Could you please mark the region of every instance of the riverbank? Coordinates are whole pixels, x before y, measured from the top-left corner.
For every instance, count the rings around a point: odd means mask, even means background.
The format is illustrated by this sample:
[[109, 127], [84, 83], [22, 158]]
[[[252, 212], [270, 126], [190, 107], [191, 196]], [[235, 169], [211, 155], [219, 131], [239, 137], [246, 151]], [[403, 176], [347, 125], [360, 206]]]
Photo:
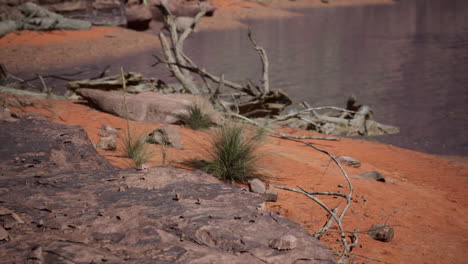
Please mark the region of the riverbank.
[[[468, 163], [463, 163], [444, 160], [434, 156], [369, 141], [341, 138], [339, 142], [307, 140], [317, 146], [331, 152], [334, 156], [351, 156], [363, 164], [360, 168], [344, 167], [350, 176], [354, 187], [353, 204], [343, 222], [346, 230], [368, 230], [373, 223], [387, 223], [395, 228], [395, 238], [390, 242], [382, 242], [371, 239], [365, 233], [359, 234], [360, 244], [352, 253], [373, 258], [390, 263], [459, 263], [468, 257], [467, 253], [461, 249], [468, 247], [468, 224], [466, 218], [468, 211], [465, 190], [468, 186]], [[263, 165], [271, 183], [292, 187], [300, 186], [311, 191], [346, 192], [346, 183], [340, 172], [326, 156], [300, 143], [273, 137], [269, 137], [262, 149], [266, 154]], [[13, 110], [25, 112], [32, 111], [43, 115], [53, 122], [70, 125], [78, 125], [84, 129], [93, 143], [99, 141], [98, 130], [103, 123], [124, 131], [127, 122], [121, 118], [95, 110], [82, 101], [62, 100], [57, 101], [49, 100], [35, 106]], [[266, 204], [268, 208], [275, 211], [300, 224], [310, 232], [315, 232], [326, 222], [326, 212], [307, 198], [297, 194], [279, 190], [278, 202]], [[209, 132], [197, 131], [178, 126], [185, 146], [183, 150], [166, 148], [166, 164], [185, 169], [184, 161], [195, 159], [203, 159], [203, 142], [207, 142], [210, 136]], [[130, 167], [130, 161], [120, 156], [120, 145], [117, 151], [97, 150], [114, 165], [122, 168]], [[162, 125], [140, 122], [130, 122], [130, 128], [138, 133], [150, 132]], [[377, 171], [384, 175], [387, 181], [385, 183], [357, 178], [354, 175], [370, 171]], [[149, 165], [154, 166], [163, 165], [162, 148], [151, 144], [152, 160]], [[321, 241], [334, 250], [341, 249], [335, 232], [323, 237]], [[332, 207], [342, 205], [340, 200], [324, 197], [323, 201]], [[310, 135], [315, 133], [285, 129], [284, 132], [300, 135]], [[363, 263], [369, 260], [356, 256], [352, 259]]]
[[[46, 69], [62, 69], [84, 64], [92, 64], [96, 61], [103, 60], [109, 60], [120, 57], [129, 56], [149, 50], [156, 50], [160, 48], [159, 40], [154, 31], [138, 32], [122, 28], [94, 27], [90, 30], [76, 31], [48, 31], [44, 32], [26, 31], [18, 31], [10, 33], [0, 39], [0, 54], [1, 62], [11, 73], [39, 72]], [[202, 19], [199, 30], [225, 30], [238, 27], [247, 27], [242, 21], [249, 19], [276, 19], [300, 15], [286, 9], [321, 7], [326, 8], [341, 5], [382, 4], [391, 4], [392, 0], [335, 0], [328, 4], [323, 4], [320, 0], [304, 1], [271, 0], [266, 5], [243, 1], [223, 0], [213, 0], [213, 4], [217, 9], [213, 16]]]
[[[468, 247], [468, 223], [466, 219], [468, 204], [465, 198], [465, 190], [468, 185], [468, 163], [446, 160], [430, 155], [373, 142], [343, 138], [340, 142], [309, 141], [337, 156], [344, 155], [359, 159], [363, 165], [359, 168], [345, 167], [349, 174], [353, 175], [369, 171], [379, 171], [389, 180], [385, 183], [352, 178], [355, 189], [355, 201], [344, 221], [346, 230], [367, 230], [373, 223], [385, 223], [393, 225], [396, 233], [393, 241], [386, 243], [373, 240], [364, 234], [360, 235], [360, 246], [352, 252], [390, 263], [461, 263], [468, 255], [463, 249]], [[75, 32], [64, 31], [39, 33], [35, 32], [13, 33], [0, 40], [0, 57], [7, 68], [12, 72], [37, 71], [62, 68], [82, 63], [92, 63], [103, 58], [109, 58], [132, 54], [137, 51], [159, 48], [159, 41], [155, 35], [118, 28], [96, 27], [89, 31]], [[294, 187], [298, 185], [309, 190], [320, 191], [344, 191], [337, 186], [346, 182], [325, 156], [299, 143], [271, 137], [263, 148], [270, 154], [264, 162], [268, 170], [264, 172], [272, 175], [271, 183]], [[15, 110], [38, 112], [59, 123], [81, 126], [95, 144], [99, 138], [97, 134], [102, 123], [118, 128], [126, 128], [125, 120], [96, 110], [79, 101], [60, 101], [49, 101], [41, 105]], [[268, 208], [279, 212], [314, 233], [326, 221], [326, 215], [321, 208], [304, 197], [280, 190], [278, 203], [268, 203]], [[218, 16], [206, 19], [202, 26], [204, 30], [213, 29], [221, 21], [236, 21], [232, 25], [242, 26], [241, 21], [246, 13], [259, 18], [262, 9], [266, 16], [272, 14], [269, 8], [291, 8], [314, 3], [320, 6], [319, 1], [273, 1], [273, 7], [249, 4], [226, 8], [220, 6], [219, 14], [233, 13], [231, 20]], [[194, 143], [206, 138], [207, 134], [180, 127], [185, 146], [184, 150], [168, 149], [168, 164], [180, 167], [182, 161], [195, 157], [200, 157], [200, 146]], [[118, 152], [98, 151], [116, 166], [129, 167], [129, 161], [121, 157]], [[144, 132], [154, 129], [161, 125], [138, 122], [130, 122], [133, 129]], [[162, 150], [157, 146], [153, 146], [154, 156], [151, 166], [162, 165]], [[321, 240], [334, 250], [339, 249], [339, 243], [335, 241], [336, 236], [330, 235]], [[332, 4], [341, 3], [374, 3], [378, 1], [332, 1]], [[339, 200], [323, 199], [333, 207], [339, 205]], [[309, 132], [288, 130], [296, 135], [313, 134]], [[354, 257], [355, 261], [363, 262], [370, 261], [363, 258]], [[296, 14], [279, 9], [284, 16]]]

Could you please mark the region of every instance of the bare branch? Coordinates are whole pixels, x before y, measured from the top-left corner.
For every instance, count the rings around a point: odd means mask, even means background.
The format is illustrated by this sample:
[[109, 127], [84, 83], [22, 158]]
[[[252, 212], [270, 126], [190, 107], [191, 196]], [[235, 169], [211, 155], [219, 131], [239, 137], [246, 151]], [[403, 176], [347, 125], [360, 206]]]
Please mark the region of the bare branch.
[[297, 139], [309, 139], [324, 140], [337, 141], [341, 140], [339, 138], [331, 137], [326, 137], [306, 136], [299, 136], [291, 135], [275, 131], [269, 128], [258, 123], [253, 120], [239, 114], [234, 113], [230, 112], [231, 113], [227, 113], [227, 114], [241, 119], [247, 122], [260, 127], [273, 134], [282, 138]]
[[263, 94], [266, 94], [270, 92], [269, 81], [269, 75], [268, 77], [269, 71], [269, 64], [267, 54], [263, 47], [258, 46], [254, 39], [253, 40], [252, 34], [250, 28], [249, 28], [248, 32], [248, 36], [250, 40], [254, 46], [254, 48], [258, 53], [260, 57], [262, 62], [263, 68], [262, 73], [263, 71], [263, 77], [262, 81], [263, 87]]

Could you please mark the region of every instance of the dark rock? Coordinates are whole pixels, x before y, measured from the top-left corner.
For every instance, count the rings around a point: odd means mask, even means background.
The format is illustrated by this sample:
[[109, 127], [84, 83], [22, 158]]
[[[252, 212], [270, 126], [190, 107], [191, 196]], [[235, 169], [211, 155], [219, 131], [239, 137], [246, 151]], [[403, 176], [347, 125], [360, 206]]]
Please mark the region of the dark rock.
[[146, 140], [146, 142], [153, 144], [158, 144], [166, 146], [168, 146], [179, 149], [183, 149], [184, 148], [182, 140], [178, 128], [174, 126], [165, 126], [155, 130], [149, 134]]
[[152, 14], [149, 8], [142, 4], [137, 1], [135, 4], [135, 1], [130, 1], [126, 4], [125, 9], [125, 14], [127, 21], [127, 27], [133, 29], [143, 31], [143, 30], [147, 30], [152, 19]]
[[278, 192], [274, 189], [267, 189], [264, 194], [264, 197], [265, 201], [270, 202], [276, 202], [278, 198]]
[[380, 241], [386, 242], [390, 242], [393, 239], [394, 235], [394, 231], [393, 227], [385, 224], [373, 224], [368, 232], [369, 236], [373, 239]]
[[380, 173], [376, 171], [370, 171], [372, 172], [368, 172], [356, 175], [354, 176], [361, 178], [370, 180], [374, 180], [382, 182], [384, 182], [386, 181], [383, 175]]
[[[17, 122], [1, 124], [0, 129], [0, 188], [9, 190], [0, 194], [0, 200], [9, 211], [21, 211], [21, 217], [27, 224], [17, 225], [1, 237], [13, 239], [7, 243], [0, 243], [3, 263], [25, 263], [31, 253], [31, 246], [41, 245], [43, 263], [64, 263], [62, 259], [75, 263], [211, 263], [292, 263], [300, 259], [312, 259], [314, 263], [335, 263], [331, 251], [298, 225], [279, 215], [273, 218], [263, 211], [264, 198], [243, 191], [240, 187], [225, 184], [202, 172], [182, 171], [168, 166], [148, 168], [144, 171], [115, 168], [97, 153], [82, 129], [36, 120], [21, 120]], [[278, 234], [288, 234], [296, 239], [284, 237], [270, 246], [270, 242], [278, 238]], [[23, 163], [35, 163], [35, 167], [24, 168]], [[125, 192], [118, 192], [120, 186], [126, 186]], [[178, 201], [172, 200], [178, 193]], [[16, 163], [14, 157], [19, 157]]]
[[248, 182], [249, 184], [249, 188], [251, 192], [260, 194], [264, 194], [266, 190], [266, 186], [265, 185], [261, 180], [257, 179], [253, 179]]

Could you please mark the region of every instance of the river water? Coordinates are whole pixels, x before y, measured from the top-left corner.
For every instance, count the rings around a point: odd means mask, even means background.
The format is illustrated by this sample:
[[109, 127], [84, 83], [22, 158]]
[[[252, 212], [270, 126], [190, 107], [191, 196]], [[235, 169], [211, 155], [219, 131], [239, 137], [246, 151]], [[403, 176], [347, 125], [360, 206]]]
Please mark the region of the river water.
[[[287, 19], [246, 21], [251, 27], [257, 43], [265, 48], [269, 56], [271, 88], [284, 89], [296, 103], [305, 100], [313, 106], [343, 106], [350, 95], [358, 97], [358, 103], [370, 105], [374, 111], [374, 118], [378, 121], [400, 127], [401, 134], [364, 138], [432, 154], [468, 156], [468, 62], [468, 0], [401, 0], [392, 5], [376, 5], [321, 8], [297, 11], [301, 15]], [[187, 39], [185, 49], [197, 64], [217, 74], [224, 74], [226, 79], [240, 81], [260, 79], [261, 64], [247, 37], [247, 29], [232, 30], [209, 32], [199, 32]], [[116, 73], [122, 64], [126, 70], [140, 72], [148, 76], [161, 77], [164, 67], [157, 69], [149, 67], [155, 61], [147, 52], [113, 61], [96, 62], [88, 67], [97, 71], [107, 64], [112, 64], [111, 71]]]
[[[468, 156], [468, 64], [468, 0], [404, 0], [391, 5], [357, 6], [301, 10], [301, 16], [289, 19], [248, 21], [257, 42], [267, 50], [271, 69], [270, 75], [271, 87], [285, 90], [296, 102], [305, 100], [315, 107], [328, 105], [343, 106], [349, 95], [354, 94], [360, 103], [373, 107], [375, 120], [398, 126], [402, 129], [400, 134], [376, 137], [371, 139], [397, 146], [434, 154]], [[255, 80], [260, 79], [261, 64], [247, 37], [246, 29], [217, 32], [202, 32], [187, 40], [186, 49], [197, 63], [218, 74], [225, 74], [226, 79], [241, 80], [248, 78]]]

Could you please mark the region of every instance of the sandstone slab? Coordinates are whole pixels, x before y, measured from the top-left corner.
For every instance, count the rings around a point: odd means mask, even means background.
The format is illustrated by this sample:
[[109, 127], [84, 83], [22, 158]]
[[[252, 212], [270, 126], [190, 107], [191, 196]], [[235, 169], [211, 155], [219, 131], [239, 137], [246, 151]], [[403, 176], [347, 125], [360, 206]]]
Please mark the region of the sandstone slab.
[[[306, 259], [311, 263], [335, 263], [330, 250], [296, 224], [279, 215], [274, 219], [265, 211], [263, 198], [236, 186], [223, 184], [213, 177], [202, 172], [182, 171], [169, 166], [153, 167], [139, 171], [132, 169], [116, 169], [98, 154], [81, 128], [61, 125], [39, 120], [21, 120], [0, 125], [0, 142], [4, 147], [0, 149], [0, 200], [8, 215], [17, 215], [22, 221], [3, 233], [3, 237], [12, 238], [0, 244], [0, 250], [3, 254], [2, 261], [10, 263], [25, 263], [32, 259], [39, 259], [46, 263], [240, 263], [292, 263]], [[295, 238], [295, 247], [292, 241], [281, 251], [270, 246], [270, 241], [290, 235]]]
[[210, 103], [206, 99], [196, 96], [188, 94], [165, 94], [157, 92], [147, 92], [136, 94], [125, 94], [117, 91], [111, 92], [92, 89], [76, 89], [77, 93], [104, 111], [121, 117], [136, 121], [147, 121], [155, 123], [162, 123], [167, 124], [180, 122], [181, 117], [188, 115], [188, 108], [193, 105], [197, 105], [201, 108], [202, 112], [208, 115], [214, 123], [220, 124], [223, 118], [220, 113], [216, 112]]

